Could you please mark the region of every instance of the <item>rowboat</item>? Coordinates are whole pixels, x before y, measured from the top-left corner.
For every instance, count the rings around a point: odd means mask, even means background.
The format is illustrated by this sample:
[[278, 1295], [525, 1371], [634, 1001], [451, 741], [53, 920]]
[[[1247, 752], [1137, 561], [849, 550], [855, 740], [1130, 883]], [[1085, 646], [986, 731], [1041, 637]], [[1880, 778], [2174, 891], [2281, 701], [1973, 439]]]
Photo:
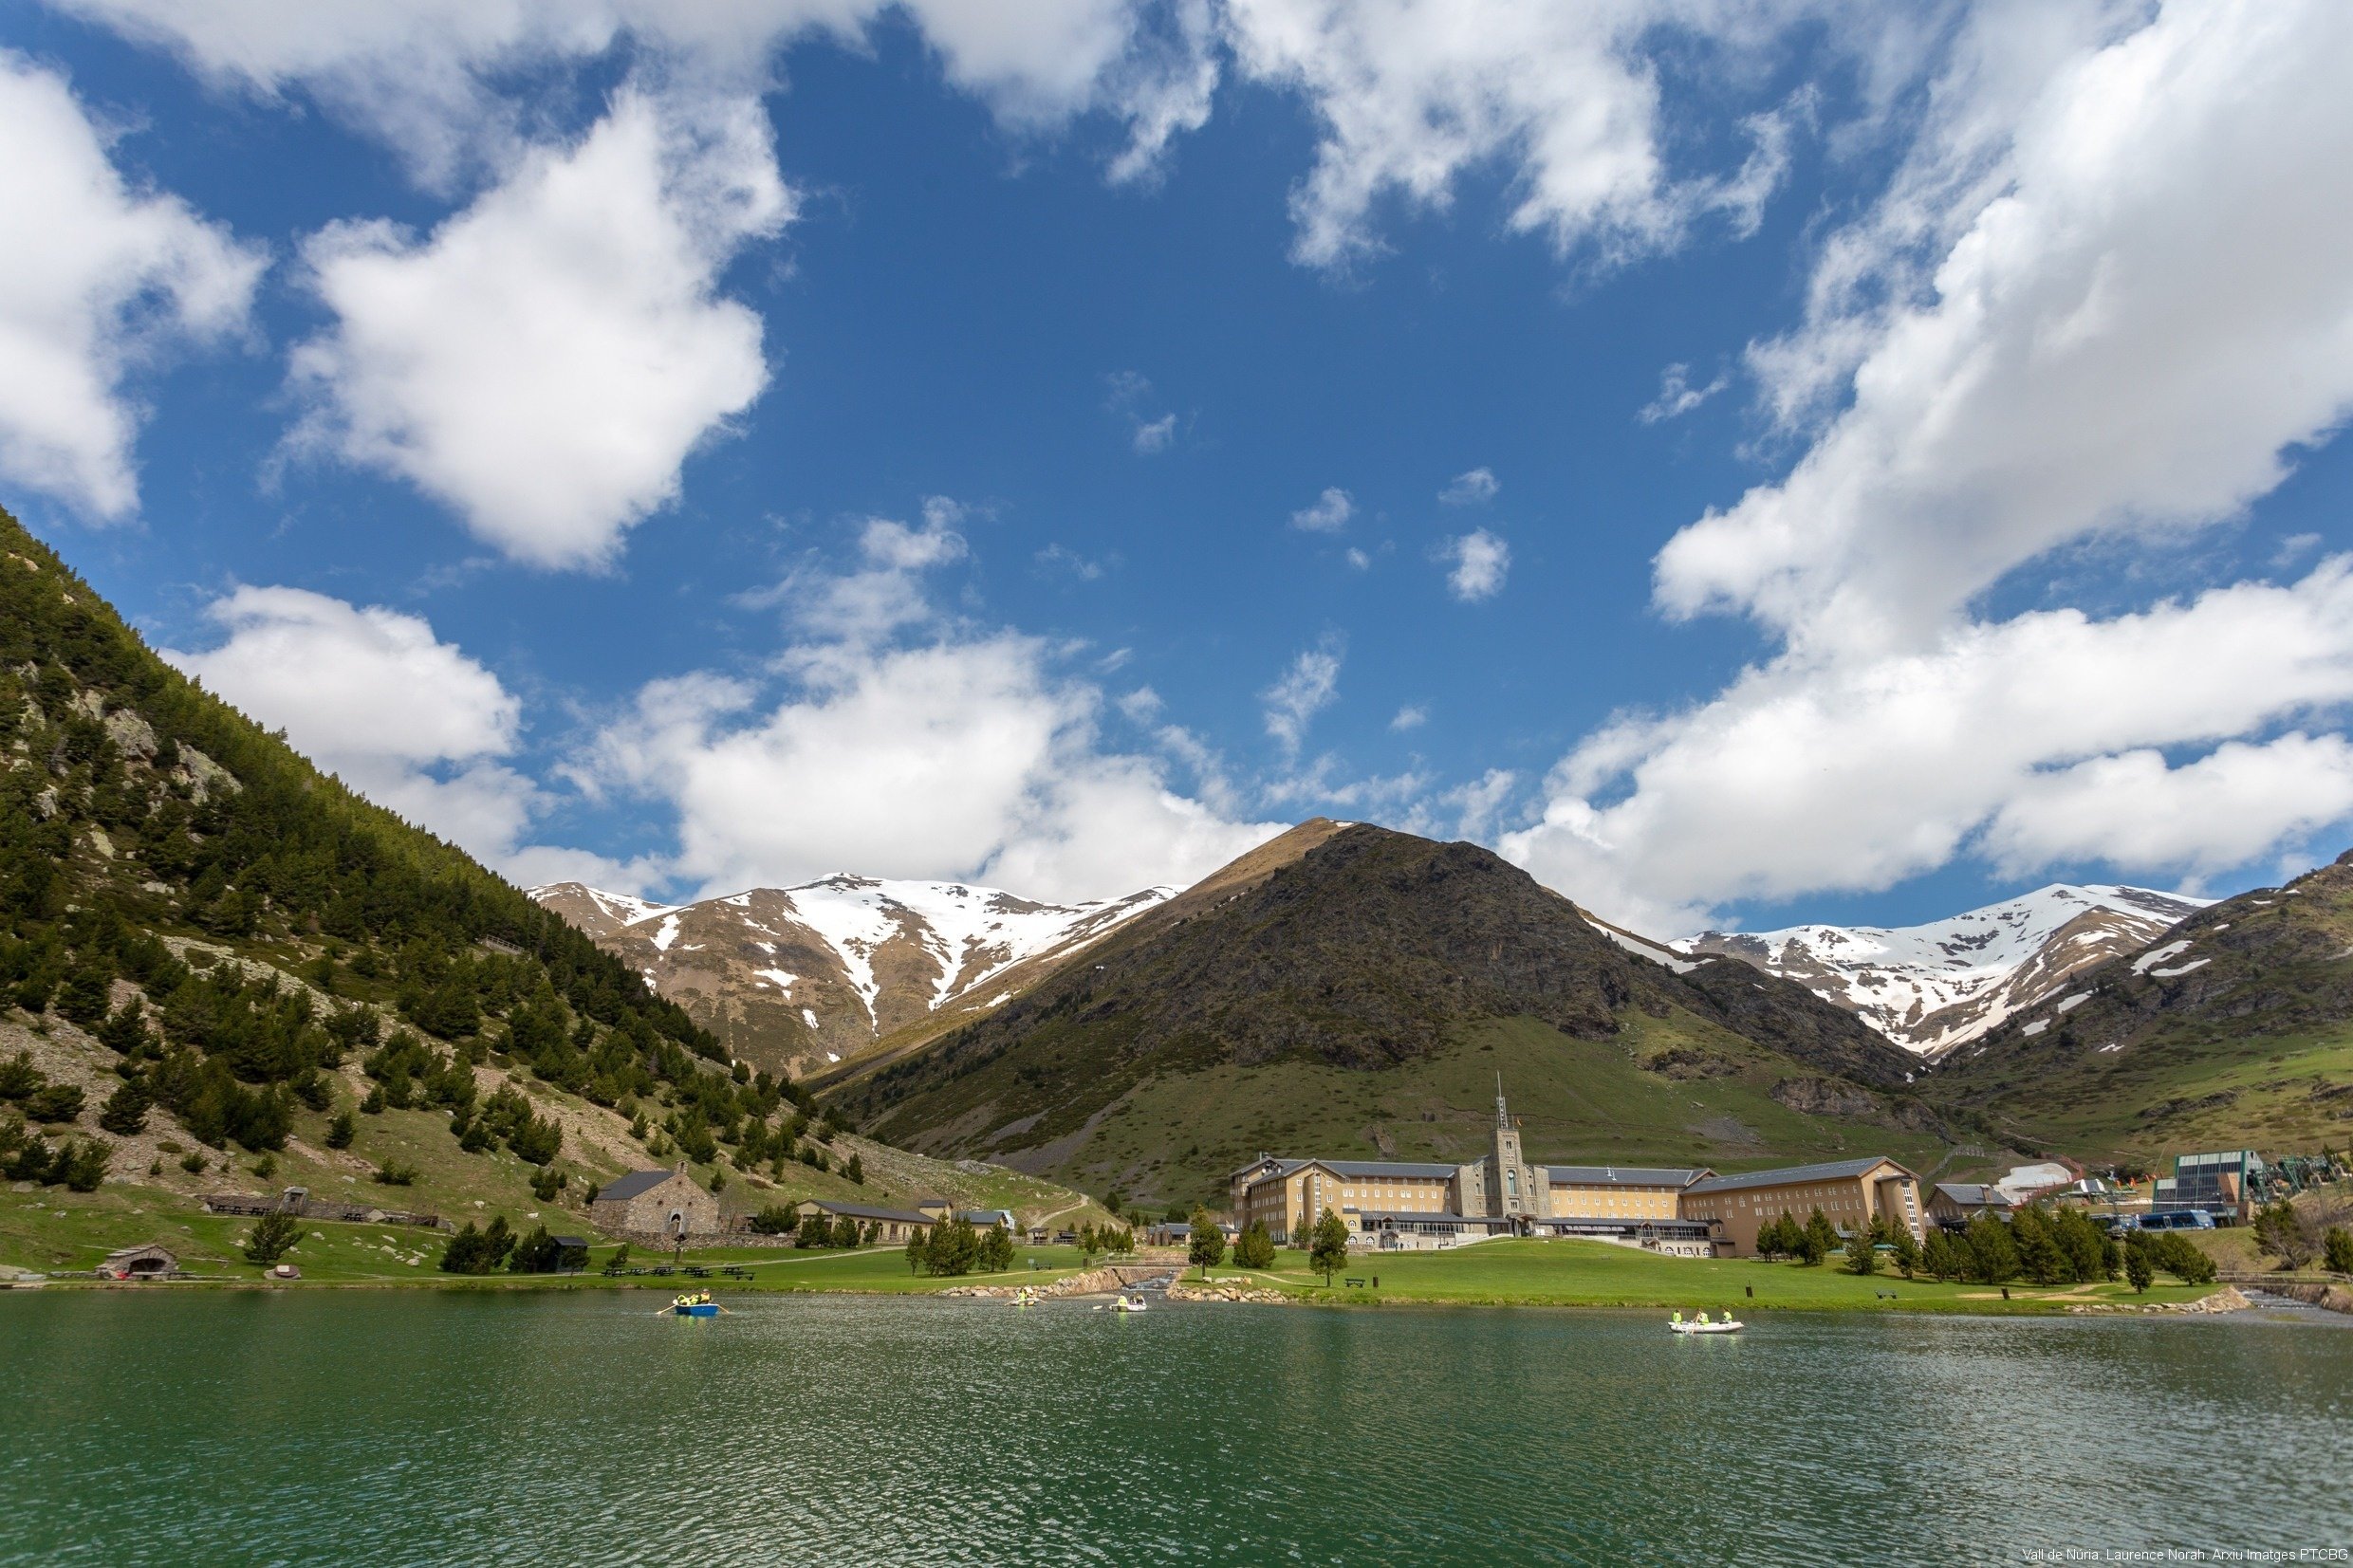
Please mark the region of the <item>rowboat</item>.
[[675, 1304], [672, 1310], [676, 1316], [694, 1318], [713, 1318], [719, 1314], [720, 1308], [713, 1302]]
[[1678, 1334], [1727, 1334], [1740, 1332], [1746, 1326], [1741, 1321], [1729, 1319], [1708, 1322], [1687, 1321], [1677, 1319], [1670, 1322], [1669, 1326], [1672, 1332]]

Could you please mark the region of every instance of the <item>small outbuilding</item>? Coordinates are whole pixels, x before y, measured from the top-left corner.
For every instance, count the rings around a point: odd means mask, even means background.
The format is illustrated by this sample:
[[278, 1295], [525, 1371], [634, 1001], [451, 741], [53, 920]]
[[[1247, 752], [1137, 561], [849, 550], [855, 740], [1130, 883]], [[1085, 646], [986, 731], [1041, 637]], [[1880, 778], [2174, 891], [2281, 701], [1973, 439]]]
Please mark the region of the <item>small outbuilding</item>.
[[629, 1172], [602, 1187], [590, 1208], [591, 1221], [607, 1233], [673, 1242], [717, 1234], [722, 1228], [720, 1200], [688, 1176], [684, 1164], [673, 1171], [654, 1170]]
[[933, 1215], [919, 1210], [899, 1210], [877, 1206], [812, 1199], [795, 1205], [795, 1212], [803, 1218], [818, 1214], [834, 1223], [845, 1217], [857, 1223], [875, 1241], [883, 1245], [903, 1245], [911, 1235], [926, 1231], [936, 1221]]
[[101, 1279], [123, 1281], [171, 1278], [179, 1272], [176, 1254], [158, 1242], [121, 1249], [107, 1254], [96, 1272]]
[[1959, 1229], [1980, 1214], [1989, 1214], [2007, 1221], [2016, 1207], [2010, 1197], [1997, 1185], [1970, 1183], [1939, 1183], [1933, 1188], [1925, 1208], [1930, 1222], [1945, 1229]]

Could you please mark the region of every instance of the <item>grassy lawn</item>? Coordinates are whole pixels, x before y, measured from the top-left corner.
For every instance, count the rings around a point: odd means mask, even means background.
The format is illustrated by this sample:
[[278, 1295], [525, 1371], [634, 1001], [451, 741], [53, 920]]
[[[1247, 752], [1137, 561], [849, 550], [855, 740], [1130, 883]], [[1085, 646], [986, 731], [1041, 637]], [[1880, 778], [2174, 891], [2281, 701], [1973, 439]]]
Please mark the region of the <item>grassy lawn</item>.
[[2008, 1302], [1996, 1287], [1853, 1276], [1835, 1262], [1809, 1268], [1788, 1263], [1669, 1258], [1595, 1241], [1498, 1241], [1439, 1252], [1366, 1255], [1354, 1258], [1340, 1279], [1363, 1279], [1365, 1287], [1325, 1286], [1323, 1277], [1307, 1269], [1305, 1253], [1283, 1251], [1269, 1272], [1214, 1269], [1212, 1277], [1269, 1285], [1311, 1300], [1351, 1304], [1382, 1301], [1457, 1303], [1652, 1307], [1741, 1314], [1771, 1309], [1982, 1312], [2049, 1312], [2078, 1303], [2128, 1301], [2142, 1304], [2196, 1300], [2213, 1290], [2168, 1282], [2137, 1298], [2126, 1283], [2043, 1289], [2012, 1283]]

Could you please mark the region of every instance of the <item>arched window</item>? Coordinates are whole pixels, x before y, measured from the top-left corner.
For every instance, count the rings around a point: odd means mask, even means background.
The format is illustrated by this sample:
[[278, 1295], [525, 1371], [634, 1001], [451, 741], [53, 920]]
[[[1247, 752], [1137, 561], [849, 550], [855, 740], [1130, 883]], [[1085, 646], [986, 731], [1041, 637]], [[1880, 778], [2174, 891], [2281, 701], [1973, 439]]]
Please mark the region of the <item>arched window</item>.
[[1516, 1170], [1508, 1168], [1505, 1172], [1507, 1191], [1512, 1198], [1517, 1196]]

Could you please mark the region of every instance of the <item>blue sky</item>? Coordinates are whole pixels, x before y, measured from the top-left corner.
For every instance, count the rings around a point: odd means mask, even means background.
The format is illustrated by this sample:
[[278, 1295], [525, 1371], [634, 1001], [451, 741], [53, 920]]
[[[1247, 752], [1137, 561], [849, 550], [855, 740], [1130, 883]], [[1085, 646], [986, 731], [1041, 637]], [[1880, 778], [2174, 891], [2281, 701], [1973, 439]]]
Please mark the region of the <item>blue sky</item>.
[[2336, 854], [2353, 814], [2353, 601], [2341, 424], [2353, 390], [2353, 221], [2310, 200], [2353, 157], [2346, 17], [2330, 5], [1874, 8], [1050, 0], [1021, 8], [774, 0], [678, 19], [653, 6], [303, 8], [80, 0], [0, 21], [0, 105], [23, 166], [0, 173], [0, 211], [54, 252], [0, 264], [1, 496], [178, 660], [366, 791], [515, 874], [680, 895], [848, 871], [981, 879], [1044, 897], [1103, 895], [1197, 875], [1285, 822], [1320, 813], [1484, 840], [1591, 907], [1651, 929], [1926, 918], [2057, 878], [2234, 889]]

